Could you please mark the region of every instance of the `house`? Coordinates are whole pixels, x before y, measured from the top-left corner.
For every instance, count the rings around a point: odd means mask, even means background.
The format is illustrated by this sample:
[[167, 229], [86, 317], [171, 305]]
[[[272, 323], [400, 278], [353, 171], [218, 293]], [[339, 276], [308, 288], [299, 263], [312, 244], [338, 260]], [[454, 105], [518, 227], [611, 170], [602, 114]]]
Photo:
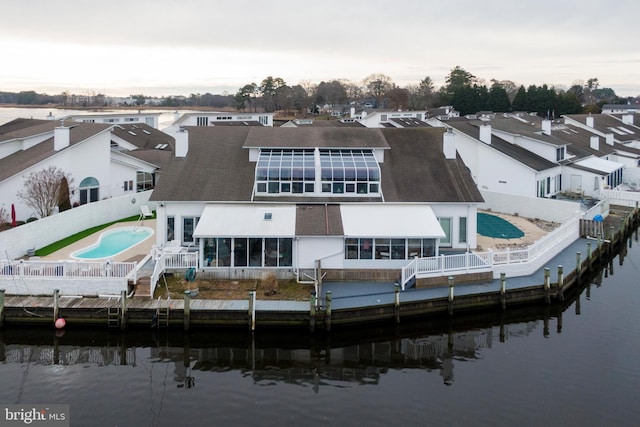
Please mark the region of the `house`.
[[151, 189], [154, 184], [156, 172], [162, 162], [161, 156], [169, 157], [172, 152], [172, 138], [147, 125], [136, 125], [145, 136], [167, 145], [165, 150], [157, 150], [150, 156], [140, 141], [140, 135], [132, 135], [133, 131], [110, 124], [26, 119], [16, 119], [0, 127], [0, 185], [1, 203], [7, 206], [14, 204], [18, 220], [25, 220], [38, 215], [16, 195], [24, 188], [26, 177], [30, 174], [53, 166], [67, 173], [74, 180], [70, 187], [70, 200], [72, 204], [84, 204], [108, 198]]
[[108, 112], [102, 113], [72, 115], [66, 116], [61, 119], [68, 121], [91, 123], [118, 124], [128, 125], [129, 124], [144, 124], [157, 129], [159, 126], [159, 121], [160, 113], [144, 113], [139, 110], [128, 113], [112, 113]]
[[323, 271], [363, 273], [363, 277], [375, 277], [375, 272], [385, 272], [395, 278], [399, 269], [416, 256], [432, 256], [450, 250], [465, 251], [476, 246], [476, 207], [483, 199], [448, 135], [442, 129], [426, 128], [405, 129], [315, 128], [217, 127], [187, 127], [177, 134], [175, 156], [165, 167], [150, 199], [157, 204], [157, 245], [162, 246], [174, 241], [199, 251], [200, 265], [209, 270], [234, 277], [245, 277], [269, 270], [289, 278], [321, 262]]
[[636, 114], [640, 113], [640, 104], [603, 104], [601, 114]]
[[481, 190], [531, 197], [546, 197], [557, 193], [561, 189], [555, 187], [561, 183], [562, 166], [519, 145], [508, 141], [492, 134], [492, 126], [490, 122], [463, 118], [451, 118], [446, 123], [452, 130], [457, 151], [469, 168], [474, 179]]
[[395, 128], [418, 127], [422, 126], [425, 127], [430, 126], [424, 120], [426, 116], [426, 111], [409, 111], [387, 110], [378, 110], [372, 111], [362, 110], [358, 112], [352, 106], [350, 117], [341, 120], [341, 122], [346, 123], [354, 121], [367, 128], [381, 128], [386, 127]]
[[604, 139], [590, 132], [587, 127], [577, 127], [559, 120], [553, 121], [544, 119], [534, 114], [515, 113], [489, 116], [449, 119], [444, 123], [463, 135], [456, 140], [456, 146], [465, 162], [469, 166], [476, 181], [481, 189], [537, 197], [555, 197], [562, 193], [574, 193], [581, 196], [597, 197], [602, 189], [618, 187], [622, 183], [625, 166], [632, 165], [639, 152], [635, 149], [616, 143], [611, 133], [604, 134]]
[[200, 112], [185, 113], [176, 118], [168, 130], [173, 131], [177, 131], [180, 127], [195, 126], [264, 126], [273, 127], [273, 121], [274, 113], [228, 112], [219, 112], [204, 111]]

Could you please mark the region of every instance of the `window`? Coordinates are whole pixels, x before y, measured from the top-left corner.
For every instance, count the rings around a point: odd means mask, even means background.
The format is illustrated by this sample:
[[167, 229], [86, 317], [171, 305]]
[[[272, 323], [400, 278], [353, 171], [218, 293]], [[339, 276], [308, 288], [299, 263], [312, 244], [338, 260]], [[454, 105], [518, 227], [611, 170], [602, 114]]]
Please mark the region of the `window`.
[[81, 205], [97, 201], [99, 200], [99, 182], [96, 178], [92, 177], [87, 177], [80, 182], [79, 189], [80, 203]]
[[194, 239], [193, 235], [196, 226], [199, 220], [199, 217], [183, 217], [183, 228], [182, 232], [183, 237], [182, 240], [182, 244], [185, 245], [193, 244], [197, 243], [197, 239]]
[[154, 188], [154, 178], [152, 174], [147, 172], [138, 171], [136, 175], [137, 185], [137, 192], [140, 192], [150, 190]]
[[168, 218], [167, 216], [167, 239], [166, 237], [167, 242], [173, 241], [175, 238], [175, 233], [174, 235], [175, 227], [175, 219], [173, 216], [169, 216]]
[[360, 195], [379, 194], [380, 169], [374, 155], [371, 150], [336, 150], [319, 150], [320, 160], [320, 174], [322, 182], [322, 192], [327, 193], [352, 195], [356, 194]]
[[292, 193], [296, 194], [311, 193], [315, 191], [314, 180], [315, 182], [315, 169], [314, 150], [302, 149], [273, 149], [271, 150], [262, 150], [257, 163], [255, 175], [256, 189], [256, 193], [265, 193], [273, 195], [283, 193], [288, 194]]
[[558, 147], [556, 150], [556, 161], [558, 161], [559, 162], [564, 160], [565, 158], [565, 148], [564, 146], [562, 147]]
[[401, 260], [412, 259], [416, 257], [429, 257], [435, 255], [435, 239], [422, 239], [418, 238], [414, 239], [392, 238], [345, 238], [345, 259], [356, 260], [390, 260], [388, 259]]
[[289, 238], [269, 238], [255, 237], [251, 238], [241, 237], [236, 237], [232, 238], [207, 238], [203, 240], [203, 261], [205, 266], [216, 267], [230, 266], [233, 267], [289, 267], [293, 265], [292, 260], [292, 255], [293, 239]]
[[450, 246], [451, 244], [451, 218], [440, 218], [438, 219], [443, 230], [445, 234], [445, 237], [440, 239], [441, 244]]
[[[152, 117], [145, 117], [145, 124], [152, 127], [154, 126], [154, 118]], [[149, 132], [144, 132], [147, 133]]]
[[259, 123], [263, 125], [264, 126], [268, 126], [269, 124], [269, 117], [267, 116], [259, 116]]
[[196, 121], [197, 126], [208, 126], [209, 122], [209, 121], [208, 117], [204, 116], [199, 116], [201, 117], [197, 117]]
[[466, 243], [467, 241], [467, 218], [465, 217], [460, 217], [459, 220], [459, 236], [458, 241], [461, 243]]

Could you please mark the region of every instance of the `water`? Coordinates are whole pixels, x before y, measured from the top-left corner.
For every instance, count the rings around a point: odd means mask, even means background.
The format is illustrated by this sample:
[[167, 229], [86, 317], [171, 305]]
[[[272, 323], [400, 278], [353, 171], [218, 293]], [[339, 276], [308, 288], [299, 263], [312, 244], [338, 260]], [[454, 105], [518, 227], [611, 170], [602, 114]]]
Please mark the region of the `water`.
[[512, 426], [635, 426], [640, 418], [640, 406], [637, 401], [640, 382], [640, 283], [640, 246], [636, 239], [624, 258], [619, 256], [576, 295], [569, 295], [564, 305], [516, 307], [501, 311], [419, 320], [334, 331], [330, 336], [311, 336], [304, 331], [257, 331], [254, 336], [242, 330], [197, 330], [188, 334], [144, 329], [121, 334], [104, 329], [68, 329], [58, 338], [52, 330], [6, 328], [0, 331], [0, 403], [69, 403], [72, 425], [107, 426], [229, 426], [233, 425], [378, 426], [460, 426], [479, 425]]
[[78, 250], [71, 255], [73, 258], [88, 259], [100, 259], [114, 256], [140, 243], [148, 238], [154, 233], [153, 229], [146, 227], [122, 227], [115, 229], [106, 231], [101, 234], [97, 243], [89, 247]]

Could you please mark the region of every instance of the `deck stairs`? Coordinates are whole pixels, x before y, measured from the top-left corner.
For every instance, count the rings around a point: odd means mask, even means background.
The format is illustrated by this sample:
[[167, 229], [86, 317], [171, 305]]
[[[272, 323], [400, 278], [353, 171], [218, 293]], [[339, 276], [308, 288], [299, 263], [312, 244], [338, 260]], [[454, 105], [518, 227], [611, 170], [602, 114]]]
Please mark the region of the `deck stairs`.
[[151, 277], [153, 273], [154, 267], [153, 261], [149, 261], [138, 270], [138, 276], [137, 283], [134, 285], [131, 281], [129, 284], [134, 286], [135, 286], [135, 290], [134, 297], [145, 298], [152, 298], [151, 291]]

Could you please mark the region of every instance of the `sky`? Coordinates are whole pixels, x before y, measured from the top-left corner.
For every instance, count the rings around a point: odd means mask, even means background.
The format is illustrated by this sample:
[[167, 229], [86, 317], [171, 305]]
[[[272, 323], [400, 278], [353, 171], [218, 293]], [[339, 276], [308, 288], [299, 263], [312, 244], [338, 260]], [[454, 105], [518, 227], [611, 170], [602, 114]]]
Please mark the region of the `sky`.
[[488, 85], [492, 79], [513, 81], [518, 85], [549, 85], [565, 89], [596, 77], [602, 87], [610, 87], [620, 96], [640, 96], [640, 45], [634, 35], [640, 11], [639, 0], [450, 0], [444, 1], [422, 0], [327, 0], [306, 2], [299, 0], [241, 1], [211, 0], [0, 0], [0, 91], [34, 90], [52, 95], [68, 91], [75, 94], [102, 93], [112, 97], [143, 93], [150, 96], [188, 95], [193, 93], [234, 94], [247, 83], [260, 83], [266, 76], [281, 77], [289, 86], [341, 79], [359, 83], [371, 74], [387, 74], [395, 84], [403, 88], [430, 77], [437, 88], [445, 84], [445, 77], [458, 65]]

